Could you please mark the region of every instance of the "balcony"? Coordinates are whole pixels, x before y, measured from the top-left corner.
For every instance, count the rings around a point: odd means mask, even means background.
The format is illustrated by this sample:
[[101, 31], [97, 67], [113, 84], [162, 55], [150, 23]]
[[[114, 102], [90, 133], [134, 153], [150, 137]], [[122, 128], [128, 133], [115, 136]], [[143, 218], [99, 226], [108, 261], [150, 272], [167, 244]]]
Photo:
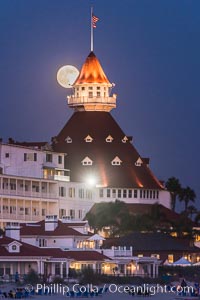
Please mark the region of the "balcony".
[[104, 107], [105, 106], [112, 107], [110, 108], [115, 108], [116, 106], [116, 97], [114, 94], [113, 97], [85, 97], [87, 96], [80, 97], [76, 97], [73, 95], [67, 97], [68, 99], [68, 104], [70, 107], [85, 106], [89, 105], [96, 106], [100, 105]]
[[56, 193], [50, 193], [30, 191], [18, 190], [4, 189], [0, 189], [0, 195], [4, 195], [13, 196], [13, 197], [18, 196], [30, 198], [38, 198], [53, 199], [57, 199], [58, 197]]

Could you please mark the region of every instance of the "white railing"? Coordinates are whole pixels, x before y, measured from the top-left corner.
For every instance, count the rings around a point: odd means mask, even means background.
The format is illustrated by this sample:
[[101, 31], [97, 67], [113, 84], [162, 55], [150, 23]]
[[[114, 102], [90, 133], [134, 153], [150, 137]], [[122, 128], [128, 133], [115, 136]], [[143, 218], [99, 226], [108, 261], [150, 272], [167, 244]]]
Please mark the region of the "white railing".
[[2, 189], [0, 189], [0, 195], [18, 196], [27, 197], [39, 198], [52, 199], [57, 199], [58, 197], [56, 193], [51, 193], [39, 192], [35, 192], [19, 190]]
[[124, 250], [126, 249], [122, 250], [114, 250], [114, 256], [122, 256], [126, 257], [129, 256], [127, 257], [132, 256], [132, 250], [126, 250], [128, 249]]
[[93, 103], [93, 104], [97, 103], [98, 104], [113, 104], [114, 107], [116, 104], [116, 97], [90, 97], [75, 97], [73, 94], [72, 96], [68, 96], [68, 104], [71, 105], [76, 105], [89, 104]]

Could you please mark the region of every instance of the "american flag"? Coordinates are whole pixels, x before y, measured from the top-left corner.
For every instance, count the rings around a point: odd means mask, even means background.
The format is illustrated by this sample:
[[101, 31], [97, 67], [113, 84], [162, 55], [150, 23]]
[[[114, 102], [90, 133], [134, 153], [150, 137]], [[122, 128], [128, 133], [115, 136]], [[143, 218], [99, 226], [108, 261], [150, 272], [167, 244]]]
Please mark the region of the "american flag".
[[95, 28], [96, 28], [96, 24], [99, 20], [99, 18], [94, 15], [92, 15], [92, 27]]

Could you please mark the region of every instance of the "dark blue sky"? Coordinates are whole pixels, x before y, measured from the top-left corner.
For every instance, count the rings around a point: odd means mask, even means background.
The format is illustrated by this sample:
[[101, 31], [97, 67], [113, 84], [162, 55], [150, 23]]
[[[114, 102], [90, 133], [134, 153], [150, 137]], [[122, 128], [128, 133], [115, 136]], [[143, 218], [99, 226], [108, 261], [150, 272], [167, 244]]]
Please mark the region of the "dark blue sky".
[[0, 135], [6, 140], [9, 136], [21, 141], [28, 140], [48, 140], [59, 132], [72, 113], [66, 104], [65, 98], [69, 92], [58, 85], [56, 81], [56, 74], [59, 67], [66, 64], [71, 64], [80, 68], [90, 50], [90, 5], [94, 4], [94, 12], [100, 18], [95, 31], [95, 44], [94, 51], [101, 63], [110, 81], [117, 85], [113, 91], [118, 94], [117, 109], [112, 113], [127, 135], [133, 135], [133, 141], [142, 156], [149, 156], [151, 160], [151, 168], [160, 179], [166, 179], [171, 176], [175, 176], [179, 178], [183, 185], [189, 185], [200, 195], [199, 177], [200, 157], [199, 153], [200, 147], [199, 129], [200, 99], [200, 0], [151, 0], [125, 0], [121, 1], [111, 0], [0, 0], [0, 88], [1, 92], [0, 109], [1, 114], [0, 123]]

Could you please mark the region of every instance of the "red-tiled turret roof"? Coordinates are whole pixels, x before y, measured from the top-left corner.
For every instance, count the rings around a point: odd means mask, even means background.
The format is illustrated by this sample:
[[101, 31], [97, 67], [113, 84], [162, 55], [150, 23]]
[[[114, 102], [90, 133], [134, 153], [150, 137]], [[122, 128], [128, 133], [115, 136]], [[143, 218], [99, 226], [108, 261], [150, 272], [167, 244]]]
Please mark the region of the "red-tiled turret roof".
[[79, 75], [74, 84], [75, 85], [87, 83], [95, 83], [106, 84], [111, 86], [111, 84], [107, 78], [101, 66], [99, 61], [93, 52], [91, 52], [86, 59], [86, 60], [82, 67]]

